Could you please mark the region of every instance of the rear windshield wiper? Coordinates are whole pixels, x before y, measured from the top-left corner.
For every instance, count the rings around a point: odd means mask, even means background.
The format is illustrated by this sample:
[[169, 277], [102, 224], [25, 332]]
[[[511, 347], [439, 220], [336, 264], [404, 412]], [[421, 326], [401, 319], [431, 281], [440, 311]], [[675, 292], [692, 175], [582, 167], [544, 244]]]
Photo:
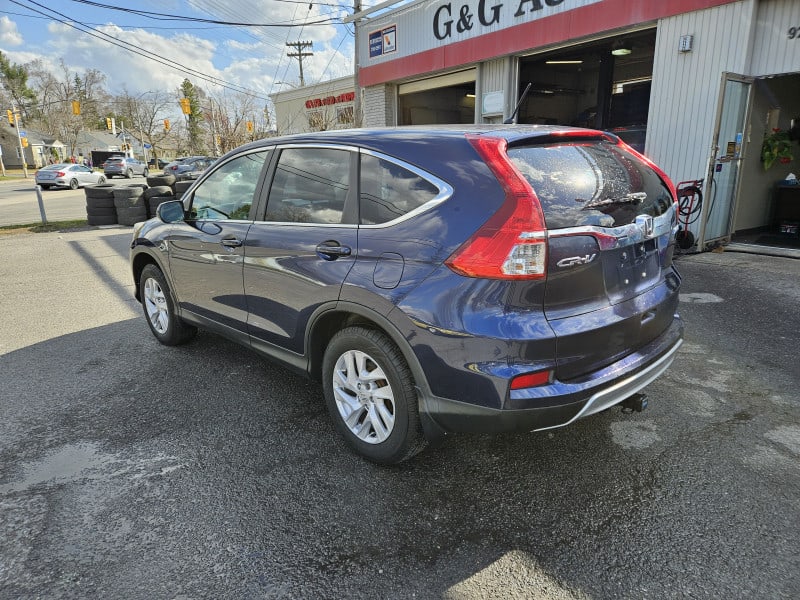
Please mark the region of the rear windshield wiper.
[[616, 204], [638, 204], [642, 202], [646, 199], [647, 195], [645, 192], [633, 192], [618, 198], [608, 198], [593, 200], [576, 199], [577, 202], [585, 202], [585, 203], [581, 210], [585, 210], [608, 206]]

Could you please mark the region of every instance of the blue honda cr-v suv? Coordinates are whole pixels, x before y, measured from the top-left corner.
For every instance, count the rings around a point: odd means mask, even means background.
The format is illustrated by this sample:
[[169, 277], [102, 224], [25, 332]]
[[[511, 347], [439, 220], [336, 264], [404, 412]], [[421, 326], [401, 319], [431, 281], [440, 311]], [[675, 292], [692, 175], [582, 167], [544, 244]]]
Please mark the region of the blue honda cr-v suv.
[[558, 427], [620, 403], [642, 408], [640, 390], [668, 368], [682, 340], [682, 323], [676, 315], [680, 278], [672, 263], [676, 213], [674, 187], [662, 171], [611, 134], [589, 130], [531, 125], [336, 131], [267, 139], [230, 151], [189, 188], [180, 201], [161, 203], [157, 217], [135, 226], [130, 256], [137, 295], [154, 336], [166, 346], [188, 341], [199, 327], [215, 331], [320, 381], [334, 424], [353, 449], [375, 462], [392, 463], [407, 459], [446, 432], [536, 430]]

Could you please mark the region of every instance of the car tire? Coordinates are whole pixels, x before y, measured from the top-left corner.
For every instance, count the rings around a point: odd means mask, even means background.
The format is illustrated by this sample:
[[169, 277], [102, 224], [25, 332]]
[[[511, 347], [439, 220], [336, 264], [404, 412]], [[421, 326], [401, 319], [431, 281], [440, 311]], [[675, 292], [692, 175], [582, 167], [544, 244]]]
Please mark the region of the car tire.
[[147, 168], [145, 168], [143, 172], [143, 177], [147, 178], [149, 175], [149, 169]]
[[106, 179], [104, 176], [100, 176], [98, 179], [97, 184], [102, 184], [106, 183]]
[[117, 220], [116, 216], [99, 216], [87, 215], [87, 221], [88, 225], [94, 226], [107, 225], [112, 225], [117, 224]]
[[171, 186], [175, 183], [176, 179], [174, 175], [168, 174], [167, 175], [153, 176], [147, 177], [147, 181], [148, 185], [152, 187], [161, 186]]
[[174, 185], [175, 193], [184, 193], [195, 181], [176, 181]]
[[427, 445], [421, 426], [414, 378], [401, 352], [384, 333], [362, 327], [349, 327], [335, 334], [328, 345], [323, 359], [322, 372], [324, 394], [327, 406], [336, 428], [351, 448], [367, 459], [380, 464], [394, 464], [411, 458]]
[[71, 190], [75, 190], [79, 188], [79, 182], [75, 179], [71, 179], [69, 183], [69, 187]]
[[175, 200], [175, 196], [154, 196], [147, 200], [148, 213], [151, 218], [157, 216], [157, 210], [159, 205], [165, 202]]
[[42, 190], [46, 190], [50, 189], [51, 186], [49, 185], [45, 185], [39, 184]]
[[140, 287], [141, 301], [146, 319], [152, 333], [161, 344], [169, 346], [184, 344], [193, 338], [197, 332], [196, 327], [187, 324], [177, 315], [170, 288], [161, 270], [156, 265], [150, 264], [144, 267], [140, 276]]
[[133, 171], [132, 169], [128, 169], [125, 173], [125, 175], [124, 175], [126, 178], [131, 179], [133, 176]]
[[120, 225], [131, 226], [137, 223], [148, 219], [146, 207], [143, 203], [142, 205], [130, 208], [116, 208], [117, 220]]
[[117, 218], [117, 213], [115, 207], [112, 205], [111, 207], [105, 206], [98, 206], [86, 204], [87, 217], [112, 217]]
[[173, 189], [169, 186], [163, 185], [159, 185], [150, 187], [144, 191], [145, 199], [149, 200], [151, 198], [161, 196], [173, 196]]

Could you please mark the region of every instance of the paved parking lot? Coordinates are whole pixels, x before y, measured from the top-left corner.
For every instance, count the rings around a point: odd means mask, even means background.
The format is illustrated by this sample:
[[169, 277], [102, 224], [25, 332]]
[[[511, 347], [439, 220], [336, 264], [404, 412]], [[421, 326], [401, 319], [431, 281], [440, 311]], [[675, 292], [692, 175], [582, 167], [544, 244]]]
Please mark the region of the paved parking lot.
[[130, 228], [0, 237], [0, 374], [0, 596], [11, 598], [588, 598], [796, 598], [800, 593], [800, 405], [797, 354], [800, 260], [716, 252], [681, 258], [687, 340], [669, 374], [649, 387], [650, 409], [630, 416], [616, 409], [553, 432], [505, 437], [458, 436], [396, 468], [374, 467], [351, 454], [336, 436], [326, 414], [320, 388], [208, 333], [181, 348], [163, 348], [152, 338], [133, 298], [126, 260]]

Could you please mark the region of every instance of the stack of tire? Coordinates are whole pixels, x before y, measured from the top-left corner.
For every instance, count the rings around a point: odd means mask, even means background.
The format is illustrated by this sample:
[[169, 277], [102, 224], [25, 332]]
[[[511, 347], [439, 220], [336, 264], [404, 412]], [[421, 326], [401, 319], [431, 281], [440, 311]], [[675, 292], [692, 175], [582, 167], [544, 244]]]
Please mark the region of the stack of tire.
[[151, 176], [147, 177], [147, 182], [150, 187], [145, 192], [145, 197], [148, 214], [151, 217], [155, 216], [159, 205], [164, 202], [174, 200], [175, 198], [173, 186], [177, 183], [174, 175], [162, 175], [160, 176]]
[[142, 184], [134, 184], [128, 186], [113, 188], [113, 201], [116, 209], [117, 217], [117, 222], [121, 225], [131, 226], [138, 222], [148, 219], [144, 195], [146, 186]]
[[87, 220], [88, 224], [96, 226], [103, 225], [111, 225], [119, 223], [116, 209], [114, 193], [115, 185], [108, 183], [99, 184], [86, 186], [84, 189], [86, 202]]

